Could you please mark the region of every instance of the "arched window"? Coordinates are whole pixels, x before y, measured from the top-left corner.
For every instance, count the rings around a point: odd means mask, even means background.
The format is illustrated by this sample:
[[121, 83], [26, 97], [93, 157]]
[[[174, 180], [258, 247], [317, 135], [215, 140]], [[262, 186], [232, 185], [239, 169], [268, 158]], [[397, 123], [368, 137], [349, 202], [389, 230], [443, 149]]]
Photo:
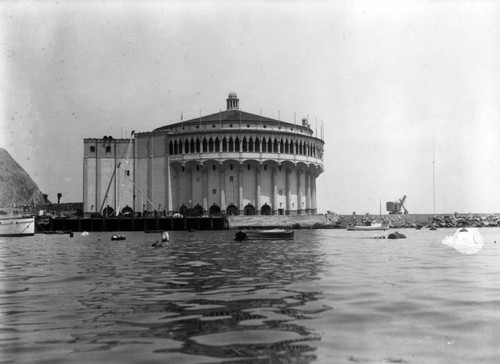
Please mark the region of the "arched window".
[[256, 138], [255, 141], [255, 152], [260, 152], [260, 142], [259, 138]]
[[245, 205], [244, 211], [244, 215], [255, 215], [255, 213], [256, 211], [254, 206], [250, 204], [249, 203], [246, 207]]
[[190, 153], [195, 153], [195, 143], [193, 139], [191, 139]]
[[224, 137], [222, 141], [222, 152], [227, 152], [228, 148], [227, 150], [227, 141], [225, 137]]
[[282, 138], [280, 141], [280, 148], [279, 152], [282, 153], [286, 152], [284, 150], [284, 143]]
[[200, 141], [197, 137], [196, 142], [196, 153], [200, 153], [200, 149], [201, 145]]
[[212, 216], [216, 216], [220, 215], [221, 211], [220, 207], [215, 204], [211, 206], [209, 210], [209, 215]]
[[197, 204], [196, 205], [193, 209], [193, 212], [194, 216], [202, 216], [203, 214], [203, 207], [201, 205]]
[[103, 209], [102, 214], [106, 217], [113, 216], [114, 212], [114, 210], [111, 206], [107, 205], [107, 207]]
[[270, 137], [268, 140], [268, 153], [273, 153], [273, 147], [272, 142]]
[[262, 148], [262, 152], [265, 153], [267, 152], [267, 141], [266, 143], [265, 139], [263, 139]]
[[169, 143], [169, 154], [172, 155], [173, 155], [173, 144], [171, 140]]
[[247, 140], [245, 136], [243, 139], [242, 146], [242, 150], [243, 152], [247, 152], [248, 151], [247, 148]]
[[178, 150], [177, 141], [174, 141], [174, 154], [178, 154]]
[[215, 140], [215, 144], [214, 146], [215, 150], [213, 151], [217, 152], [220, 152], [220, 142], [219, 138], [217, 138]]
[[212, 138], [210, 138], [208, 144], [208, 151], [210, 152], [214, 152], [214, 143]]
[[236, 137], [235, 142], [235, 152], [240, 152], [240, 141], [238, 137]]
[[290, 143], [290, 154], [294, 154], [294, 143], [292, 140]]
[[254, 143], [252, 138], [250, 136], [248, 144], [248, 152], [253, 152], [254, 150]]
[[289, 151], [289, 143], [287, 139], [285, 142], [285, 153], [287, 153], [288, 155]]
[[238, 209], [234, 204], [230, 204], [226, 209], [227, 216], [228, 215], [237, 215], [239, 214], [239, 210]]
[[271, 207], [265, 203], [261, 208], [261, 215], [271, 215]]
[[132, 216], [133, 214], [133, 209], [127, 205], [121, 210], [121, 214], [124, 216]]
[[184, 143], [184, 151], [185, 153], [189, 153], [189, 143], [187, 139], [186, 139]]
[[229, 140], [229, 150], [227, 151], [232, 152], [234, 151], [234, 143], [232, 137], [230, 137]]
[[206, 138], [203, 138], [202, 145], [204, 154], [205, 153], [208, 151], [207, 148], [207, 143], [208, 145]]
[[279, 153], [278, 146], [278, 142], [276, 138], [275, 137], [274, 142], [273, 149], [274, 153]]

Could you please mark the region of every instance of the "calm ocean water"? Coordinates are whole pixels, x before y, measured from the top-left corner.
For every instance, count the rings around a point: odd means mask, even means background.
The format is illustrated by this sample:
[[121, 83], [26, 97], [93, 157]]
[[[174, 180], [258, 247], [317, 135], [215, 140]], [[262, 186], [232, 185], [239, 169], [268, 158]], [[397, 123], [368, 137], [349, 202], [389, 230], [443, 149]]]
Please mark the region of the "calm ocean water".
[[402, 230], [409, 238], [405, 240], [372, 239], [388, 233], [332, 230], [298, 230], [294, 241], [256, 242], [233, 242], [234, 231], [202, 232], [171, 232], [169, 247], [151, 248], [160, 235], [127, 232], [125, 241], [110, 241], [111, 233], [92, 233], [88, 236], [45, 235], [23, 238], [0, 238], [0, 363], [396, 363], [498, 363], [500, 359], [500, 228], [480, 229], [485, 241], [483, 249], [475, 255], [465, 255], [441, 243], [443, 237], [454, 234], [455, 229], [425, 230]]

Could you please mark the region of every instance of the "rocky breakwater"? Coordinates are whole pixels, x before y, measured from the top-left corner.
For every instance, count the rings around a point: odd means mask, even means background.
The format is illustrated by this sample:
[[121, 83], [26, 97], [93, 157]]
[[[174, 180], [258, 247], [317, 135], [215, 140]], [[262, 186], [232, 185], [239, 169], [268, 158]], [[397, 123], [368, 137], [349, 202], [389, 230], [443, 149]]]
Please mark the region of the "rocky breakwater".
[[331, 218], [334, 228], [345, 228], [349, 225], [366, 225], [367, 222], [375, 221], [387, 223], [390, 228], [447, 228], [470, 227], [491, 227], [500, 226], [500, 214], [477, 214], [469, 213], [465, 214], [456, 212], [452, 214], [412, 214], [390, 215], [372, 215], [368, 214], [364, 215], [335, 215]]
[[228, 216], [229, 229], [265, 229], [280, 228], [303, 229], [329, 229], [333, 228], [333, 222], [329, 219], [327, 215], [320, 214], [316, 215], [289, 215], [255, 216]]

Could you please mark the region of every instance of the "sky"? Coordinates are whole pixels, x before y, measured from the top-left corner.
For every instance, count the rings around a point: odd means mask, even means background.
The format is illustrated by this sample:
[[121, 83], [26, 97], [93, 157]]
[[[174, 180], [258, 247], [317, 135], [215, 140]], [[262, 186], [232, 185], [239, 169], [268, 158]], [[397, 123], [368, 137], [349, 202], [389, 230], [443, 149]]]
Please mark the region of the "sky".
[[237, 92], [243, 111], [292, 122], [308, 115], [314, 130], [324, 124], [324, 172], [317, 180], [318, 210], [344, 214], [385, 212], [385, 202], [407, 197], [405, 207], [412, 213], [500, 213], [500, 1], [358, 1], [249, 1], [6, 1], [0, 2], [0, 143], [54, 202], [62, 192], [61, 202], [82, 202], [83, 139], [111, 135], [117, 138], [180, 121], [181, 112], [185, 120], [225, 110], [228, 92]]

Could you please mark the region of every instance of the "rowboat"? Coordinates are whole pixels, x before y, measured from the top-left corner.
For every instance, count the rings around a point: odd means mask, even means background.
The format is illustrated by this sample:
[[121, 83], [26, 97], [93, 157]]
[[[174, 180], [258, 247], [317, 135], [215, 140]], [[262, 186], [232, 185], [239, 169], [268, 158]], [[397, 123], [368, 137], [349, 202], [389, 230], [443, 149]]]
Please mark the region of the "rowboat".
[[241, 230], [237, 232], [234, 240], [240, 241], [253, 240], [294, 240], [294, 231], [289, 229], [271, 229], [269, 230], [251, 230], [241, 231]]
[[35, 232], [35, 223], [34, 216], [10, 216], [8, 217], [0, 217], [0, 236], [33, 236]]

